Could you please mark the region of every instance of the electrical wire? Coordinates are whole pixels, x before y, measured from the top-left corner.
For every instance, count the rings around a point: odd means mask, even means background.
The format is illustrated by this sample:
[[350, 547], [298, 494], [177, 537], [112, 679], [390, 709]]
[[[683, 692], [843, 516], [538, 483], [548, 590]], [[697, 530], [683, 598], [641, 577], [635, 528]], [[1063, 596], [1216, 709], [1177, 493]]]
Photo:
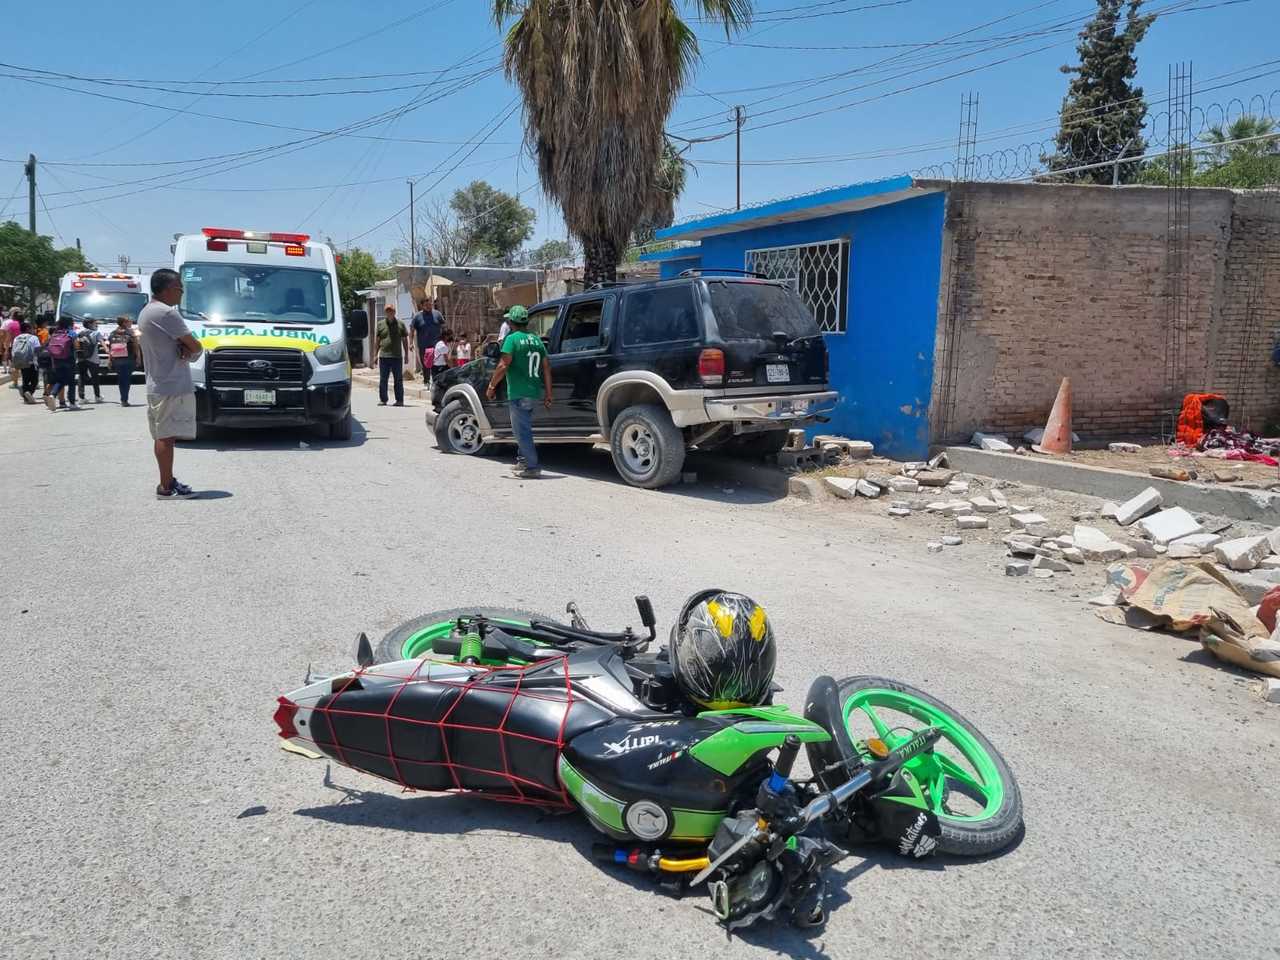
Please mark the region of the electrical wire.
[[37, 186], [36, 193], [37, 197], [48, 221], [59, 241], [63, 247], [67, 246], [65, 239], [62, 236], [45, 202], [43, 194]]
[[[0, 208], [0, 223], [6, 222], [2, 219], [8, 211], [9, 204], [17, 197], [21, 190], [23, 182], [26, 178], [25, 170], [19, 177], [17, 183], [13, 191]], [[6, 161], [9, 162], [21, 162], [19, 161]]]

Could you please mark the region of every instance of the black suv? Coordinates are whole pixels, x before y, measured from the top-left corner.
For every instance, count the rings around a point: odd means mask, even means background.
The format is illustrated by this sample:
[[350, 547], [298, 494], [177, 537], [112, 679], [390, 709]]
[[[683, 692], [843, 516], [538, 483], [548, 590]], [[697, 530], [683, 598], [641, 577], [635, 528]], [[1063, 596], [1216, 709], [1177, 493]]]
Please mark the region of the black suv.
[[[536, 442], [609, 443], [618, 473], [631, 485], [658, 488], [679, 479], [687, 448], [730, 448], [761, 457], [781, 450], [790, 428], [813, 422], [835, 405], [838, 394], [828, 389], [828, 353], [811, 311], [788, 284], [751, 275], [723, 276], [691, 270], [674, 279], [598, 287], [531, 308], [528, 330], [541, 336], [549, 349], [554, 399], [549, 412], [538, 407], [533, 421]], [[488, 443], [514, 442], [503, 385], [496, 401], [485, 400], [485, 390], [497, 361], [498, 345], [492, 343], [481, 358], [444, 374], [434, 386], [429, 422], [443, 452], [476, 454]]]

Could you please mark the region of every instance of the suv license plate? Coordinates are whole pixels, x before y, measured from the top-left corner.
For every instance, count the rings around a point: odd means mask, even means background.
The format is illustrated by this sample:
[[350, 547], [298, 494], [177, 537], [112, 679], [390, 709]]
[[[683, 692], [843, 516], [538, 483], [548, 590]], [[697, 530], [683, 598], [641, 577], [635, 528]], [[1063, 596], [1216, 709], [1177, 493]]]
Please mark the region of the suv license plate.
[[244, 390], [244, 403], [247, 405], [274, 405], [276, 397], [275, 391], [271, 390]]
[[768, 383], [790, 383], [790, 374], [788, 365], [784, 363], [772, 363], [766, 365], [765, 371], [766, 375], [766, 379]]

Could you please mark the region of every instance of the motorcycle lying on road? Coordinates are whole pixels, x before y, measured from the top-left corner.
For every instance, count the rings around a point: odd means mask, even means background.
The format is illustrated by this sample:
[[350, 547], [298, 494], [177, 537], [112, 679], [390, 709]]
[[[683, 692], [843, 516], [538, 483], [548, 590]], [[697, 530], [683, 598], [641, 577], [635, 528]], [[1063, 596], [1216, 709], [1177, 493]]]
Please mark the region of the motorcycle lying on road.
[[[413, 790], [478, 793], [491, 798], [553, 809], [577, 809], [612, 842], [594, 846], [594, 856], [687, 889], [706, 881], [715, 913], [730, 930], [773, 918], [811, 926], [826, 920], [824, 869], [846, 855], [846, 846], [884, 841], [906, 857], [991, 855], [1014, 843], [1023, 828], [1020, 790], [1004, 758], [967, 719], [924, 691], [880, 677], [817, 678], [808, 690], [803, 715], [770, 702], [733, 709], [703, 710], [682, 697], [666, 648], [649, 654], [656, 623], [648, 597], [635, 598], [645, 633], [592, 631], [571, 602], [569, 624], [523, 611], [477, 607], [429, 613], [390, 631], [375, 651], [364, 634], [357, 639], [357, 670], [316, 680], [278, 699], [274, 717], [280, 735], [346, 766]], [[793, 766], [803, 745], [812, 776], [793, 779]]]

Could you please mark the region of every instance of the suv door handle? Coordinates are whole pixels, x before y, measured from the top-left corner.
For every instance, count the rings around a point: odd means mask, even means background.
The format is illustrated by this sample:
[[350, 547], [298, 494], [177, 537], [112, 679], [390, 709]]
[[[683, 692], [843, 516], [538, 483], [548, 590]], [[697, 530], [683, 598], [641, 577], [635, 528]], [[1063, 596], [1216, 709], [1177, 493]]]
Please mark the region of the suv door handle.
[[609, 365], [609, 361], [605, 359], [596, 359], [595, 365], [597, 369], [606, 369]]

